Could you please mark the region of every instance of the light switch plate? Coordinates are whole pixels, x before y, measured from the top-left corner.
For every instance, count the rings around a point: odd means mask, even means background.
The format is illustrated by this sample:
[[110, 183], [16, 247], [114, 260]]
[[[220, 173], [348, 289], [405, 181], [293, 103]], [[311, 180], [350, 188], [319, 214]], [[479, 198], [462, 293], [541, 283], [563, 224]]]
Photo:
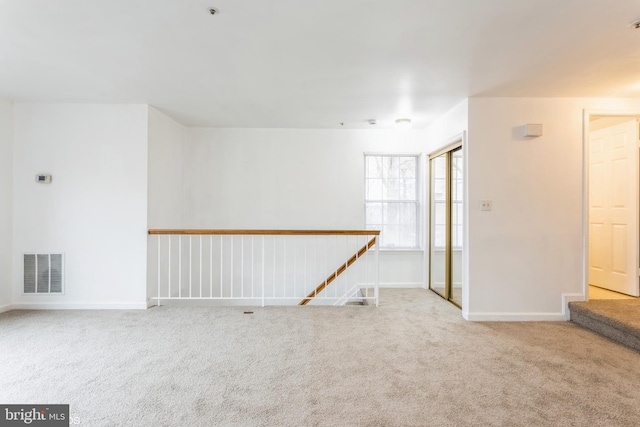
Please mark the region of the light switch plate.
[[481, 200], [480, 203], [480, 210], [483, 211], [491, 211], [492, 209], [492, 201], [490, 200]]

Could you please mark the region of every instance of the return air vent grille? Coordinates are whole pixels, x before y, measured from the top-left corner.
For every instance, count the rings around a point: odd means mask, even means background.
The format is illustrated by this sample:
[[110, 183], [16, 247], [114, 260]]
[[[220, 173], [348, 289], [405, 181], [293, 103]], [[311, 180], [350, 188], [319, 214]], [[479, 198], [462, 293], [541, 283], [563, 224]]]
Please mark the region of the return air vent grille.
[[63, 291], [63, 254], [24, 254], [24, 286], [23, 290], [25, 294], [61, 294]]

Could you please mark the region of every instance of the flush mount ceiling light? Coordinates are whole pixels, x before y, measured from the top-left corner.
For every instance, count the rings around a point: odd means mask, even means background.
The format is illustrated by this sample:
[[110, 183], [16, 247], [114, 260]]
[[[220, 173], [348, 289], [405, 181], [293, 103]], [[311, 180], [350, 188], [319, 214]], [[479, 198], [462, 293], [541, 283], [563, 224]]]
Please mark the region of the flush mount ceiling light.
[[400, 118], [395, 120], [395, 124], [398, 129], [409, 129], [411, 126], [411, 119], [405, 118]]
[[640, 27], [640, 19], [636, 20], [635, 20], [630, 23], [629, 24], [628, 26], [633, 29], [639, 29]]

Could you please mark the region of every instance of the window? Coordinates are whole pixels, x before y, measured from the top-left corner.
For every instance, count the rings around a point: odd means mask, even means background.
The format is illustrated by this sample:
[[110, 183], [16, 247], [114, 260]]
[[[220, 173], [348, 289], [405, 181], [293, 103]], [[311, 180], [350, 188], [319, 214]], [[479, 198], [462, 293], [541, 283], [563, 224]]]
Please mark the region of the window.
[[380, 248], [391, 248], [414, 249], [419, 247], [419, 202], [418, 173], [419, 155], [365, 155], [365, 228], [370, 229], [381, 229]]

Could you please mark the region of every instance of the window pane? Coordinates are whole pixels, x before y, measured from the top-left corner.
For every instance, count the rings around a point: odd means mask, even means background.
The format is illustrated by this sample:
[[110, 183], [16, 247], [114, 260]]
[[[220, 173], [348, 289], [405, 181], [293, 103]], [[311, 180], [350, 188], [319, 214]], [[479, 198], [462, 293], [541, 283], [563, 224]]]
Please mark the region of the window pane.
[[383, 157], [383, 178], [399, 178], [399, 161], [398, 157], [392, 156]]
[[383, 216], [385, 224], [400, 224], [400, 213], [399, 209], [398, 204], [394, 203], [385, 203], [383, 210]]
[[380, 224], [383, 222], [382, 218], [383, 218], [382, 214], [383, 208], [382, 203], [367, 203], [366, 208], [366, 225], [373, 224]]
[[366, 200], [383, 200], [383, 190], [382, 192], [383, 183], [381, 179], [366, 179]]
[[403, 203], [398, 206], [400, 213], [400, 219], [399, 223], [404, 225], [411, 226], [416, 229], [417, 221], [417, 205], [412, 203]]
[[396, 225], [390, 225], [388, 224], [383, 226], [381, 233], [381, 239], [383, 247], [400, 247], [399, 240], [399, 230], [400, 226]]
[[394, 248], [414, 248], [418, 246], [418, 209], [419, 205], [418, 186], [418, 156], [401, 156], [367, 155], [365, 161], [365, 227], [369, 229], [381, 229], [381, 247]]
[[399, 179], [394, 179], [388, 178], [383, 181], [383, 200], [399, 200], [400, 196]]
[[399, 185], [401, 193], [399, 199], [400, 200], [417, 200], [416, 185], [416, 179], [403, 179]]
[[417, 232], [415, 226], [401, 226], [400, 229], [399, 242], [399, 246], [404, 247], [417, 247]]
[[404, 179], [409, 178], [416, 178], [417, 167], [417, 157], [400, 157], [399, 160], [399, 176]]

